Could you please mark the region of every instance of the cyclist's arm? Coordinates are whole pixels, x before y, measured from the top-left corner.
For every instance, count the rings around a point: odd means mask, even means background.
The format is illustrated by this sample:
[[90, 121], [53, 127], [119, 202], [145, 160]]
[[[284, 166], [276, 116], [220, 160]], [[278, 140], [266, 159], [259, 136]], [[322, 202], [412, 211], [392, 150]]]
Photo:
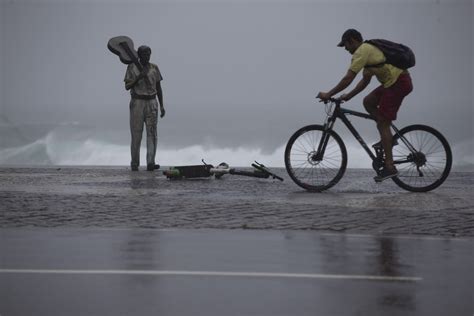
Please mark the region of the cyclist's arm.
[[365, 72], [364, 72], [362, 78], [353, 90], [346, 94], [341, 97], [344, 101], [347, 101], [351, 99], [362, 91], [367, 87], [370, 82], [373, 75], [371, 73]]
[[357, 73], [353, 72], [352, 70], [348, 70], [346, 74], [336, 86], [328, 92], [327, 93], [329, 97], [331, 97], [336, 94], [340, 92], [346, 88], [351, 84], [355, 77], [356, 77]]

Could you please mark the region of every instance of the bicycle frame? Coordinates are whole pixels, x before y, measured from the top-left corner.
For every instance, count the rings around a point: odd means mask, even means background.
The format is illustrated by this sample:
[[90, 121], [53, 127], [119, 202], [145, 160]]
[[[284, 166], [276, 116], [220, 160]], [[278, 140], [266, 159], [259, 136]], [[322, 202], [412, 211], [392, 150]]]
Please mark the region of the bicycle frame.
[[[349, 115], [376, 121], [374, 117], [368, 114], [355, 111], [344, 108], [341, 107], [341, 101], [337, 100], [331, 100], [335, 105], [334, 111], [331, 116], [329, 116], [324, 126], [324, 132], [318, 147], [318, 149], [314, 159], [317, 160], [321, 160], [324, 155], [327, 144], [329, 139], [329, 135], [328, 131], [332, 130], [335, 123], [337, 119], [340, 119], [353, 135], [364, 149], [369, 156], [374, 162], [380, 159], [377, 157], [360, 135], [347, 117]], [[391, 126], [395, 133], [399, 136], [401, 140], [412, 152], [417, 152], [413, 147], [403, 136], [399, 134], [399, 129], [391, 122]], [[395, 164], [407, 163], [409, 159], [401, 161], [394, 161]]]

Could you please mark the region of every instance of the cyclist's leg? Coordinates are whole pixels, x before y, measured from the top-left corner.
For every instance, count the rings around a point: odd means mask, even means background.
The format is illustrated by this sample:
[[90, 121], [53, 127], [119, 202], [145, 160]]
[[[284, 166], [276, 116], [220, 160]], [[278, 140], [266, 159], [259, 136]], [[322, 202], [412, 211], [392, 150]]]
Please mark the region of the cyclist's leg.
[[[377, 125], [379, 120], [378, 117], [378, 110], [381, 99], [384, 93], [385, 88], [381, 85], [375, 89], [368, 94], [363, 100], [363, 104], [367, 112], [375, 118], [377, 123]], [[383, 148], [381, 144], [382, 142], [380, 141], [373, 145], [375, 146]]]
[[392, 178], [398, 175], [398, 172], [394, 165], [393, 159], [392, 148], [391, 120], [385, 118], [381, 115], [377, 115], [377, 127], [379, 131], [381, 139], [382, 146], [384, 150], [385, 154], [384, 167], [378, 173], [373, 179], [377, 182], [381, 182], [387, 179]]
[[392, 144], [392, 139], [393, 137], [391, 131], [391, 124], [392, 120], [387, 119], [380, 115], [377, 119], [377, 126], [381, 139], [382, 146], [385, 154], [385, 158], [384, 163], [386, 168], [391, 171], [395, 170], [393, 161]]
[[388, 88], [383, 88], [376, 116], [378, 129], [381, 137], [382, 144], [385, 154], [385, 167], [391, 170], [395, 169], [393, 164], [392, 145], [392, 136], [390, 126], [392, 121], [396, 120], [398, 111], [405, 96], [409, 94], [412, 90], [411, 77], [407, 74], [402, 74], [392, 86]]
[[376, 117], [377, 113], [377, 109], [379, 105], [383, 92], [383, 86], [379, 86], [371, 92], [364, 98], [363, 103], [364, 107], [369, 114], [375, 117]]

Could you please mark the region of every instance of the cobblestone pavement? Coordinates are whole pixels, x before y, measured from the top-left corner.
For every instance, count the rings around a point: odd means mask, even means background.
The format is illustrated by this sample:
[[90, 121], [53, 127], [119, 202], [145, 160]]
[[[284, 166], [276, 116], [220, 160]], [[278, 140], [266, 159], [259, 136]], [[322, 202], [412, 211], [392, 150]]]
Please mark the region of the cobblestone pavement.
[[439, 236], [474, 236], [474, 203], [472, 197], [474, 185], [473, 172], [453, 172], [443, 186], [430, 193], [410, 193], [398, 188], [391, 180], [377, 185], [372, 181], [373, 173], [368, 170], [349, 170], [341, 181], [330, 190], [322, 193], [308, 193], [301, 190], [289, 179], [284, 169], [273, 169], [285, 178], [285, 182], [225, 175], [223, 179], [200, 179], [176, 181], [167, 180], [160, 172], [132, 172], [126, 167], [105, 168], [83, 167], [45, 168], [0, 168], [0, 227], [32, 227], [177, 228], [262, 229], [331, 231], [370, 234], [415, 234]]

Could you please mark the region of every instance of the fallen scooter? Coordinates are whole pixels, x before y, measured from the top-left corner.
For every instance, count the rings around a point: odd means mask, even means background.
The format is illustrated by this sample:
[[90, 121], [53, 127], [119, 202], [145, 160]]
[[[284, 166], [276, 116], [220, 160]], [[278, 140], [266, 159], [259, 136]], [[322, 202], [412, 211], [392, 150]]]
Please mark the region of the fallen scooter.
[[283, 179], [269, 170], [266, 166], [256, 161], [250, 165], [254, 168], [252, 171], [240, 170], [234, 168], [230, 168], [228, 164], [224, 162], [215, 167], [202, 160], [204, 165], [178, 166], [172, 167], [168, 170], [163, 171], [163, 174], [169, 179], [180, 179], [201, 178], [205, 178], [213, 176], [217, 179], [219, 179], [226, 174], [252, 177], [259, 178], [271, 178], [283, 181]]

